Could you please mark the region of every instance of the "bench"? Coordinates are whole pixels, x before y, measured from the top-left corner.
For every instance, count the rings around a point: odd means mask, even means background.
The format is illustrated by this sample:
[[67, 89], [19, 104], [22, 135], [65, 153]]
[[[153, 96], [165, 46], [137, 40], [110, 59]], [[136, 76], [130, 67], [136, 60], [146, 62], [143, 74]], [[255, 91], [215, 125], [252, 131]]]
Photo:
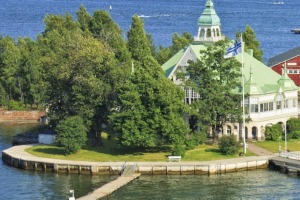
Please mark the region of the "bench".
[[168, 156], [169, 162], [180, 162], [181, 160], [181, 156]]

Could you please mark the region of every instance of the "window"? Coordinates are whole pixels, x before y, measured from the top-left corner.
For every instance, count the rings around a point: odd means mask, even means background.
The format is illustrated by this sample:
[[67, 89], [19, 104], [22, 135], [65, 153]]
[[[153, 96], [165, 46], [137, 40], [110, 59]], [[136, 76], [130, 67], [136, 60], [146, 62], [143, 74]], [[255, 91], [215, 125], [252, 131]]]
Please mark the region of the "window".
[[273, 111], [274, 110], [273, 107], [273, 102], [269, 102], [269, 111]]
[[231, 126], [227, 126], [227, 135], [231, 135]]
[[284, 103], [284, 108], [288, 108], [288, 100], [285, 100]]
[[269, 110], [268, 107], [269, 104], [268, 103], [264, 103], [264, 112], [268, 111]]
[[258, 104], [251, 104], [251, 113], [258, 113]]
[[261, 103], [260, 106], [260, 112], [263, 112], [264, 111], [263, 107], [264, 107], [263, 103]]
[[276, 104], [276, 106], [277, 110], [281, 109], [281, 101], [277, 101]]
[[294, 70], [294, 74], [298, 74], [298, 70]]

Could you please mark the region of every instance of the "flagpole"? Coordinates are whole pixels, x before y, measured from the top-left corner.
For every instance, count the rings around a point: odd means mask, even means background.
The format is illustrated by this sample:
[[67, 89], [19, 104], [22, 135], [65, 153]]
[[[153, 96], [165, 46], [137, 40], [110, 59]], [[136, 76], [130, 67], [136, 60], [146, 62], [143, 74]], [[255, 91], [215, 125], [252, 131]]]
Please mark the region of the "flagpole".
[[243, 140], [243, 144], [244, 154], [246, 154], [246, 142], [245, 137], [246, 139], [245, 128], [245, 104], [244, 106], [245, 102], [245, 96], [244, 85], [245, 87], [244, 81], [245, 83], [244, 78], [244, 47], [243, 42], [242, 35], [241, 33], [241, 37], [242, 53], [242, 105], [243, 119], [242, 130]]

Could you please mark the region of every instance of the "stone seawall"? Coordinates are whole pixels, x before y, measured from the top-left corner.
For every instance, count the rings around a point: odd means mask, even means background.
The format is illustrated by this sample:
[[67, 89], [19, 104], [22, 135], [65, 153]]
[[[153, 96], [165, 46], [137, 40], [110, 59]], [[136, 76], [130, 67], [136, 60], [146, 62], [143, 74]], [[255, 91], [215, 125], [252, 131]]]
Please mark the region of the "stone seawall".
[[45, 112], [43, 111], [6, 111], [0, 110], [0, 121], [9, 120], [33, 120], [38, 121], [43, 116], [45, 116]]
[[[66, 173], [89, 174], [119, 174], [122, 168], [123, 162], [94, 162], [76, 161], [60, 160], [56, 159], [40, 158], [27, 153], [23, 150], [31, 146], [29, 145], [22, 145], [20, 146], [15, 146], [2, 152], [2, 158], [3, 162], [10, 166], [23, 169], [54, 172], [57, 173]], [[167, 175], [172, 174], [213, 174], [234, 172], [246, 170], [253, 170], [267, 168], [269, 163], [270, 156], [256, 156], [254, 157], [246, 157], [233, 159], [201, 162], [141, 162], [133, 163], [137, 165], [136, 171], [137, 173], [153, 175], [159, 174], [163, 174]]]

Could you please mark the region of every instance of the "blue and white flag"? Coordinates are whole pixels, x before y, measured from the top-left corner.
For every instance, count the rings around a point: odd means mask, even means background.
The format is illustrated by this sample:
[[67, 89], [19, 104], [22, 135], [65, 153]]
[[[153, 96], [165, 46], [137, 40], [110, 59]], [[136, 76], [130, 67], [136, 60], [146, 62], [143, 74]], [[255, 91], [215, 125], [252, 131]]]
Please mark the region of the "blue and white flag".
[[237, 54], [242, 52], [242, 44], [241, 37], [239, 40], [235, 41], [233, 45], [232, 45], [228, 48], [226, 53], [224, 57], [226, 60], [226, 58], [230, 58], [236, 56]]

